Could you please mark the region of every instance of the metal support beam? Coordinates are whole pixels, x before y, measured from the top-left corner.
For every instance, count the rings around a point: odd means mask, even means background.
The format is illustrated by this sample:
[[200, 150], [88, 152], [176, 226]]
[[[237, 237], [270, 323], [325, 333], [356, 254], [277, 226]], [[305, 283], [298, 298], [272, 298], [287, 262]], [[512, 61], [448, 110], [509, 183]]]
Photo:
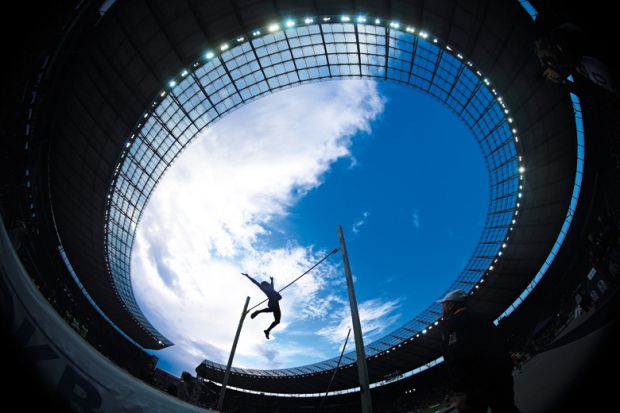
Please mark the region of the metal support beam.
[[218, 411], [222, 411], [225, 397], [226, 387], [228, 382], [233, 361], [238, 341], [243, 324], [244, 321], [247, 314], [247, 310], [250, 299], [249, 295], [246, 299], [245, 303], [240, 320], [236, 333], [227, 366], [218, 402], [217, 409]]
[[372, 413], [372, 404], [369, 386], [369, 378], [364, 348], [362, 332], [357, 304], [349, 261], [343, 231], [339, 224], [338, 229], [340, 239], [341, 251], [343, 259], [343, 264], [347, 282], [348, 291], [351, 313], [356, 349], [361, 401], [361, 409], [362, 413]]

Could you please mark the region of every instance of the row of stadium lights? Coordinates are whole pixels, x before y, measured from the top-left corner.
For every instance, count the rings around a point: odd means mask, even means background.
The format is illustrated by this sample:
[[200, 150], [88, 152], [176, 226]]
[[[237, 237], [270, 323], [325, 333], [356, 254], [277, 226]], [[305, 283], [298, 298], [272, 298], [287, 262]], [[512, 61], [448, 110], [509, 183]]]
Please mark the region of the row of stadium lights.
[[[31, 148], [32, 129], [33, 123], [33, 115], [35, 112], [39, 102], [39, 91], [45, 79], [48, 68], [48, 64], [52, 59], [52, 55], [45, 55], [45, 56], [33, 83], [33, 86], [31, 90], [31, 100], [28, 106], [25, 128], [25, 141], [24, 150], [27, 154]], [[32, 184], [30, 180], [30, 170], [28, 165], [25, 170], [26, 183], [25, 184], [28, 196], [28, 208], [32, 211], [31, 218], [36, 219], [36, 214], [34, 210], [34, 201], [32, 193]], [[76, 19], [79, 14], [77, 14], [70, 18], [70, 22], [63, 26], [63, 31], [67, 30]], [[75, 8], [75, 10], [80, 10], [82, 4], [80, 3]]]
[[[330, 16], [317, 18], [307, 17], [300, 21], [304, 25], [312, 25], [316, 23], [358, 23], [365, 24], [373, 21], [375, 25], [398, 30], [403, 27], [405, 32], [418, 35], [425, 40], [430, 37], [429, 33], [423, 30], [418, 30], [412, 26], [402, 25], [397, 21], [389, 21], [378, 18], [373, 20], [361, 15], [354, 18], [346, 15], [336, 17]], [[286, 19], [283, 24], [277, 23], [272, 23], [264, 27], [251, 32], [251, 36], [256, 37], [295, 27], [299, 24], [295, 19]], [[115, 184], [122, 162], [135, 138], [137, 132], [135, 132], [126, 143], [119, 162], [115, 168], [113, 180], [108, 192], [105, 222], [108, 222], [111, 199]], [[509, 229], [510, 233], [516, 224], [523, 195], [523, 185], [525, 169], [522, 156], [518, 156], [519, 187], [517, 205]], [[400, 348], [404, 344], [426, 334], [444, 318], [440, 318], [412, 337], [389, 349], [376, 354], [368, 359], [378, 357]], [[490, 275], [506, 247], [510, 237], [507, 235], [500, 249], [485, 275], [475, 285], [469, 295], [473, 295], [485, 281], [484, 277]], [[502, 98], [497, 92], [495, 88], [491, 88], [491, 83], [489, 79], [483, 76], [482, 72], [476, 68], [475, 72], [491, 91], [507, 116], [510, 112]], [[219, 52], [212, 50], [207, 51], [204, 55], [207, 61], [230, 49], [232, 41], [219, 45]], [[145, 121], [150, 114], [166, 96], [168, 92], [164, 89], [143, 115]], [[179, 81], [187, 77], [190, 73], [187, 69], [183, 69], [178, 78], [169, 81], [168, 85], [171, 90], [176, 87]], [[460, 60], [464, 60], [464, 56], [446, 44], [445, 48]], [[238, 36], [235, 44], [240, 44], [249, 40], [244, 36]], [[519, 142], [516, 128], [511, 127], [515, 143]], [[197, 61], [192, 66], [194, 70], [207, 62]], [[109, 270], [107, 247], [108, 243], [105, 242], [105, 260]], [[135, 131], [139, 131], [143, 124], [143, 120], [136, 125]], [[512, 126], [514, 121], [512, 117], [507, 117], [507, 122]], [[473, 69], [472, 61], [466, 61], [467, 66]], [[107, 223], [104, 229], [105, 238], [107, 238]], [[438, 44], [439, 40], [433, 37], [433, 43]], [[346, 368], [353, 364], [340, 367]]]
[[[27, 110], [26, 120], [24, 134], [25, 139], [24, 150], [27, 154], [31, 148], [32, 135], [33, 129], [33, 118], [39, 104], [39, 91], [46, 73], [48, 64], [51, 56], [45, 56], [33, 84], [31, 91], [31, 98]], [[36, 216], [32, 187], [30, 166], [27, 165], [25, 169], [25, 184], [27, 196], [28, 197], [27, 206], [31, 213], [31, 218], [35, 220]]]

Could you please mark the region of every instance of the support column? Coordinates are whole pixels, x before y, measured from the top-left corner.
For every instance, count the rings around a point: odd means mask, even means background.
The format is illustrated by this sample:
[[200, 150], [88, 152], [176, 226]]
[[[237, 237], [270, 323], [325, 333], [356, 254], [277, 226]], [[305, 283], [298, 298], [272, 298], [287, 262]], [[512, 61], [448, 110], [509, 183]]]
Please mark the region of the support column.
[[248, 305], [249, 305], [250, 298], [249, 295], [246, 299], [245, 303], [238, 327], [236, 333], [227, 366], [218, 402], [217, 407], [217, 411], [222, 411], [223, 407], [225, 394], [227, 385], [229, 378], [232, 365], [238, 341], [240, 334], [247, 312]]
[[372, 413], [372, 404], [369, 386], [369, 377], [367, 367], [361, 326], [350, 266], [343, 232], [341, 226], [338, 226], [343, 264], [347, 282], [348, 291], [351, 313], [356, 349], [359, 381], [360, 389], [362, 413]]

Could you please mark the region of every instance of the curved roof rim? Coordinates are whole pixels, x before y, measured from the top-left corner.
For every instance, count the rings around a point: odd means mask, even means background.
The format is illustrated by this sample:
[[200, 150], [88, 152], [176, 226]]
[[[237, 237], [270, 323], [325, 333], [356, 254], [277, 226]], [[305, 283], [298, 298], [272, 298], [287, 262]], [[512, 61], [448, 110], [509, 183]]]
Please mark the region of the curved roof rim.
[[[491, 177], [491, 199], [485, 230], [492, 226], [495, 230], [493, 237], [485, 232], [466, 268], [450, 289], [467, 285], [474, 291], [477, 283], [492, 266], [493, 257], [506, 245], [506, 236], [515, 219], [517, 201], [522, 194], [518, 187], [519, 176], [523, 175], [523, 158], [517, 154], [518, 136], [505, 104], [491, 84], [490, 80], [458, 51], [426, 32], [400, 23], [379, 19], [379, 23], [370, 24], [347, 21], [348, 16], [323, 16], [296, 21], [290, 20], [255, 31], [255, 39], [240, 36], [220, 46], [218, 51], [207, 51], [202, 60], [185, 69], [162, 90], [157, 100], [150, 105], [127, 142], [110, 188], [106, 213], [106, 261], [117, 288], [130, 311], [153, 334], [160, 335], [143, 315], [135, 302], [129, 278], [129, 263], [134, 234], [143, 209], [159, 179], [182, 150], [201, 130], [242, 105], [272, 91], [313, 81], [353, 77], [379, 78], [408, 84], [426, 92], [448, 105], [471, 129], [483, 151]], [[417, 318], [416, 332], [423, 331], [418, 320], [423, 319], [431, 328], [437, 319], [436, 310], [431, 306]], [[170, 124], [170, 113], [183, 112], [187, 115], [175, 124]], [[191, 106], [191, 97], [201, 93], [205, 96], [197, 105]], [[378, 350], [370, 349], [368, 357], [389, 349], [384, 343]], [[160, 143], [147, 139], [163, 131], [164, 137]], [[390, 343], [394, 337], [388, 335], [380, 340]], [[246, 69], [252, 65], [255, 70], [244, 73]], [[137, 176], [141, 181], [130, 181]], [[213, 88], [219, 80], [219, 89]]]

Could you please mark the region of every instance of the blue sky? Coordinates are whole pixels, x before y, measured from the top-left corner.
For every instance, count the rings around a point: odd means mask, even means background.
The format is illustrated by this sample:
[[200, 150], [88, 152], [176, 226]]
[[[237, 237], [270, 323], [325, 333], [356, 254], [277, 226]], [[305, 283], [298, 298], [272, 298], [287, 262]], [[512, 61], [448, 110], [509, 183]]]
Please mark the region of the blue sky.
[[[155, 354], [160, 358], [159, 367], [176, 374], [192, 370], [205, 358], [225, 363], [246, 294], [252, 297], [251, 306], [263, 299], [259, 290], [238, 274], [243, 270], [261, 279], [273, 275], [278, 288], [294, 278], [338, 244], [337, 225], [342, 225], [346, 236], [366, 343], [383, 336], [418, 313], [440, 294], [462, 269], [480, 236], [488, 202], [488, 180], [482, 156], [471, 134], [449, 109], [428, 96], [410, 88], [389, 83], [364, 80], [346, 80], [305, 85], [270, 95], [239, 109], [210, 128], [185, 151], [162, 180], [146, 208], [138, 230], [132, 258], [132, 281], [138, 302], [155, 327], [177, 344]], [[245, 324], [234, 365], [251, 368], [284, 368], [314, 362], [337, 355], [350, 325], [346, 292], [340, 254], [336, 255], [283, 293], [282, 323], [272, 331], [272, 340], [267, 341], [262, 332], [273, 319], [265, 313]]]

